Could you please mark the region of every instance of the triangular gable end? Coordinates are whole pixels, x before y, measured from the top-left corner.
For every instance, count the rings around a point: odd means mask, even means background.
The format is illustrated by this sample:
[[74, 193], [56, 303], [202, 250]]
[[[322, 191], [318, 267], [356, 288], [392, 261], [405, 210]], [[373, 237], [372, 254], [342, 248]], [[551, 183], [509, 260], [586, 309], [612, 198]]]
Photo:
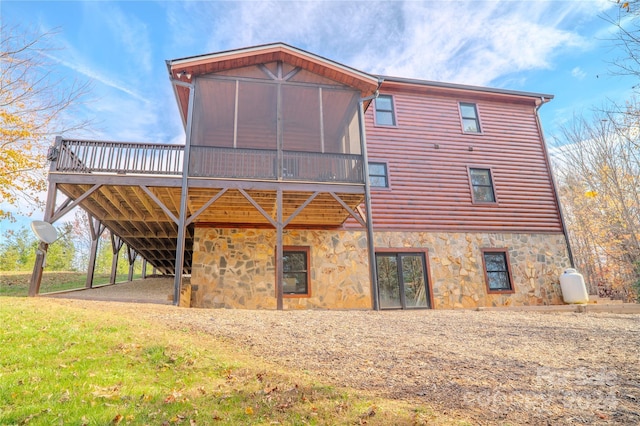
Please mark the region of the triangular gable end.
[[[292, 67], [297, 67], [335, 82], [339, 84], [351, 87], [359, 91], [362, 97], [372, 96], [378, 88], [380, 82], [377, 77], [283, 43], [270, 44], [172, 60], [167, 61], [167, 67], [171, 78], [177, 80], [185, 82], [192, 82], [194, 77], [207, 74], [216, 73], [261, 64], [266, 64], [280, 61]], [[176, 95], [183, 122], [186, 123], [189, 91], [187, 87], [176, 85]]]

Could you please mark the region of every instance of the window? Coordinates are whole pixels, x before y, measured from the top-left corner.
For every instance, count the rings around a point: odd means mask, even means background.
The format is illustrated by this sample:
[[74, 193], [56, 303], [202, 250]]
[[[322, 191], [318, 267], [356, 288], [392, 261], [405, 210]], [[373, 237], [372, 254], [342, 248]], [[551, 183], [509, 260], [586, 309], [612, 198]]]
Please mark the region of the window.
[[479, 118], [478, 117], [476, 105], [472, 103], [460, 103], [460, 113], [462, 119], [463, 131], [469, 133], [481, 133]]
[[380, 304], [380, 308], [386, 309], [430, 308], [430, 301], [426, 270], [426, 260], [425, 253], [397, 252], [376, 253], [376, 265]]
[[283, 254], [283, 294], [290, 297], [301, 296], [310, 296], [309, 251], [309, 247], [285, 247]]
[[369, 162], [369, 179], [371, 187], [381, 187], [385, 188], [388, 187], [387, 168], [386, 163], [373, 163]]
[[494, 191], [493, 182], [490, 169], [473, 168], [469, 168], [469, 175], [472, 188], [472, 192], [473, 202], [480, 203], [495, 203], [496, 199]]
[[495, 249], [482, 249], [486, 280], [488, 292], [513, 292], [511, 275], [508, 258], [508, 254], [506, 249]]
[[382, 126], [395, 126], [396, 124], [393, 100], [392, 96], [388, 95], [379, 95], [375, 100], [375, 124]]

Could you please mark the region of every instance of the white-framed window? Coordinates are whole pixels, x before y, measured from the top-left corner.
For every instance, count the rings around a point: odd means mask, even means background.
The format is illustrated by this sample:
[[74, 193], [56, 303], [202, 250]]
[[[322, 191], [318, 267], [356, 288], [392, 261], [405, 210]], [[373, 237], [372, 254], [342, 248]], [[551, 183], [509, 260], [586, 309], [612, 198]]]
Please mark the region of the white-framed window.
[[472, 103], [468, 103], [460, 102], [459, 104], [463, 130], [466, 133], [481, 133], [480, 121], [476, 104]]
[[375, 100], [375, 125], [382, 126], [396, 126], [396, 120], [395, 113], [394, 100], [391, 95], [379, 95]]

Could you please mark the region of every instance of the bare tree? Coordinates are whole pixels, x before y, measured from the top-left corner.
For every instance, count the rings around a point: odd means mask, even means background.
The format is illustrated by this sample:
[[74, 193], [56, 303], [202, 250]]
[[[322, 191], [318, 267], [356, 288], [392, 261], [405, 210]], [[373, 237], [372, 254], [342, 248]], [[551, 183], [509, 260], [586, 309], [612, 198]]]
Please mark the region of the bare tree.
[[[623, 1], [615, 0], [615, 2], [618, 6], [609, 13], [603, 16], [605, 20], [613, 25], [616, 29], [615, 37], [611, 40], [622, 54], [613, 62], [614, 68], [613, 73], [623, 75], [630, 75], [640, 77], [640, 0]], [[637, 84], [633, 87], [640, 90], [640, 84]]]
[[605, 108], [589, 118], [576, 117], [572, 125], [562, 128], [561, 138], [557, 138], [554, 158], [559, 181], [560, 191], [577, 264], [581, 266], [591, 286], [604, 293], [627, 298], [633, 298], [633, 288], [640, 278], [638, 268], [640, 264], [640, 153], [638, 147], [640, 128], [624, 114], [617, 114]]
[[[24, 198], [34, 208], [40, 204], [36, 194], [45, 189], [46, 183], [45, 176], [46, 148], [54, 134], [60, 134], [87, 126], [87, 121], [71, 118], [74, 107], [78, 106], [89, 90], [89, 83], [76, 81], [69, 81], [54, 72], [56, 64], [51, 55], [56, 50], [52, 44], [54, 33], [35, 34], [19, 27], [9, 27], [2, 25], [0, 29], [0, 199], [9, 204], [15, 206]], [[0, 218], [12, 218], [11, 213], [0, 208]]]

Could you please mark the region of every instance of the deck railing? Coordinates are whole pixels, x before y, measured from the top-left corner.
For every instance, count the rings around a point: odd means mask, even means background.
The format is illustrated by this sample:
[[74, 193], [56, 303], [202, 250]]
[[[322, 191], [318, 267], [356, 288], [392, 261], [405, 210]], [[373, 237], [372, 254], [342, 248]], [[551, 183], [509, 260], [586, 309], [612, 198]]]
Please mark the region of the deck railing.
[[[362, 156], [349, 154], [319, 153], [249, 149], [191, 146], [189, 176], [208, 178], [222, 178], [324, 182], [360, 184], [364, 183], [362, 168]], [[184, 152], [184, 145], [130, 143], [78, 140], [62, 140], [56, 155], [55, 170], [60, 172], [81, 173], [94, 173], [182, 175]]]
[[63, 140], [58, 150], [55, 170], [63, 172], [89, 173], [93, 172], [177, 175], [182, 175], [184, 145], [111, 142], [78, 140]]
[[279, 180], [348, 183], [363, 183], [362, 156], [349, 154], [321, 153], [290, 151], [281, 151], [269, 150], [191, 146], [189, 176], [200, 177]]

